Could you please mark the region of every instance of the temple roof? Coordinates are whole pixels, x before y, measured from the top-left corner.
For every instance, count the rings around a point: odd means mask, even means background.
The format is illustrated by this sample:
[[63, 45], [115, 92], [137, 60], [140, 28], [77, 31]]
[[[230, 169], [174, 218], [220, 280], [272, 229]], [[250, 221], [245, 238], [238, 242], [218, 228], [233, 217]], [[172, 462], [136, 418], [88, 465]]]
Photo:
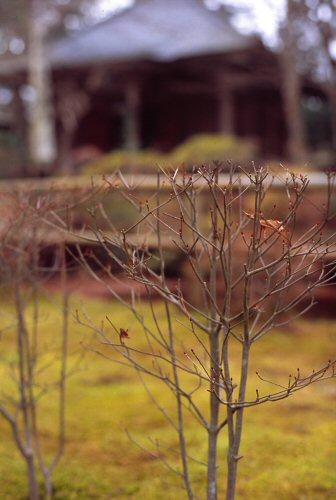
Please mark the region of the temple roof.
[[111, 17], [103, 22], [72, 37], [63, 38], [51, 46], [51, 58], [53, 63], [57, 65], [79, 65], [103, 61], [120, 61], [144, 59], [158, 61], [170, 61], [182, 58], [230, 51], [247, 47], [251, 43], [251, 39], [241, 34], [234, 29], [225, 15], [219, 11], [210, 11], [198, 0], [140, 0], [131, 7], [121, 13]]
[[[134, 5], [111, 17], [91, 27], [82, 30], [70, 36], [66, 36], [49, 44], [48, 51], [48, 59], [53, 67], [87, 66], [95, 63], [145, 60], [166, 62], [189, 57], [221, 53], [249, 47], [253, 44], [252, 38], [241, 34], [231, 25], [227, 15], [220, 9], [216, 11], [207, 9], [201, 0], [137, 0]], [[6, 73], [6, 69], [2, 67], [0, 73]], [[10, 71], [11, 64], [6, 68]]]

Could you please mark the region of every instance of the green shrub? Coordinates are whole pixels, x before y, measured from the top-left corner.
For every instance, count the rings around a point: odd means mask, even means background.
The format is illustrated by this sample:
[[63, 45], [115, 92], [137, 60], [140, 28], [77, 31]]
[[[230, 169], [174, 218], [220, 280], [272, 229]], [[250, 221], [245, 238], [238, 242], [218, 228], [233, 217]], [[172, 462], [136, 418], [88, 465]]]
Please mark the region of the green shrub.
[[179, 165], [184, 164], [188, 165], [208, 163], [215, 161], [225, 161], [229, 160], [243, 162], [251, 161], [255, 158], [257, 151], [256, 145], [251, 141], [235, 137], [231, 135], [215, 134], [200, 134], [191, 137], [173, 150], [171, 156], [172, 162]]
[[115, 150], [108, 154], [90, 163], [83, 167], [82, 172], [90, 174], [97, 174], [112, 173], [120, 168], [125, 172], [129, 171], [148, 172], [155, 171], [158, 166], [166, 168], [183, 165], [187, 167], [194, 165], [198, 165], [215, 161], [225, 161], [229, 160], [243, 162], [249, 162], [255, 158], [257, 151], [256, 145], [251, 141], [227, 135], [217, 134], [200, 134], [191, 137], [170, 152], [166, 154], [153, 150], [142, 150], [135, 152], [128, 151], [123, 149]]
[[164, 155], [152, 150], [142, 150], [135, 152], [119, 149], [121, 150], [115, 150], [108, 154], [86, 165], [82, 171], [89, 174], [97, 174], [112, 173], [117, 170], [121, 169], [125, 172], [135, 170], [145, 172], [149, 170], [155, 170], [158, 165], [163, 165], [167, 161]]

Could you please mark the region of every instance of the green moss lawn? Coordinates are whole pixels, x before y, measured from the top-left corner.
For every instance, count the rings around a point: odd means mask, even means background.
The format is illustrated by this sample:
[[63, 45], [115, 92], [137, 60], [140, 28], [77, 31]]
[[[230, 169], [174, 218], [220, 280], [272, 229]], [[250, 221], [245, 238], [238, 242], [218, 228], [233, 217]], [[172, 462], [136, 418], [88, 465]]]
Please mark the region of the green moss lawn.
[[[129, 369], [114, 364], [92, 351], [101, 348], [87, 328], [79, 325], [72, 316], [70, 327], [71, 366], [77, 369], [68, 382], [67, 440], [66, 453], [55, 473], [56, 498], [69, 500], [74, 499], [185, 499], [178, 476], [165, 468], [160, 457], [167, 456], [173, 466], [178, 467], [176, 434], [152, 404], [137, 375]], [[242, 451], [243, 458], [239, 463], [238, 498], [268, 500], [294, 499], [311, 500], [336, 498], [336, 431], [335, 406], [336, 384], [332, 380], [322, 384], [318, 383], [282, 402], [265, 404], [246, 411]], [[251, 367], [251, 391], [259, 385], [254, 374], [257, 368], [266, 378], [282, 381], [299, 366], [304, 370], [310, 367], [317, 369], [335, 354], [336, 324], [330, 321], [309, 319], [295, 323], [290, 330], [277, 331], [257, 344], [254, 349], [255, 361]], [[0, 418], [0, 499], [26, 499], [26, 484], [24, 464], [15, 447], [7, 423]], [[114, 302], [96, 302], [77, 298], [72, 300], [72, 309], [86, 310], [97, 324], [108, 313], [118, 326], [130, 327], [130, 341], [136, 342], [136, 332], [129, 316]], [[8, 365], [13, 358], [13, 332], [4, 328], [13, 322], [11, 309], [3, 303], [0, 316], [3, 331], [0, 342], [1, 393], [12, 390]], [[60, 318], [57, 306], [42, 302], [40, 322], [40, 336], [47, 358], [52, 356], [52, 349], [58, 342]], [[55, 395], [51, 394], [41, 401], [40, 425], [47, 454], [52, 451], [56, 432], [57, 404]], [[206, 453], [206, 436], [193, 417], [187, 416], [187, 437], [191, 455], [203, 460]], [[191, 468], [195, 489], [200, 498], [204, 498], [205, 467], [197, 462], [191, 462]], [[149, 386], [161, 403], [172, 413], [174, 407], [172, 398], [159, 381], [150, 381]], [[226, 440], [223, 433], [220, 447], [221, 499], [224, 489]], [[199, 398], [206, 404], [207, 393], [205, 387]], [[238, 360], [238, 349], [233, 347], [233, 358]], [[158, 452], [155, 443], [156, 438], [162, 446]], [[132, 441], [127, 436], [125, 429], [129, 431]]]

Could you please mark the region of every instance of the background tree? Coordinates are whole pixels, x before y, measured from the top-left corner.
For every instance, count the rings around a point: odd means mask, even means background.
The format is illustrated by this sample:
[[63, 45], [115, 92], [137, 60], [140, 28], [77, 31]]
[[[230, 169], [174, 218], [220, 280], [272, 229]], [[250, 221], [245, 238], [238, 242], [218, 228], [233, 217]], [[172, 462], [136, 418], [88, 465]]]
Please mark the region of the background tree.
[[298, 39], [301, 53], [303, 57], [301, 58], [301, 65], [306, 72], [314, 79], [319, 82], [325, 92], [329, 102], [332, 134], [332, 143], [334, 148], [336, 148], [336, 4], [335, 0], [318, 0], [314, 1], [300, 0], [297, 4], [300, 4], [301, 19], [301, 23], [298, 23]]
[[[324, 91], [331, 120], [326, 120], [325, 128], [332, 127], [332, 142], [335, 146], [336, 105], [335, 101], [336, 27], [336, 0], [266, 0], [252, 6], [248, 0], [242, 2], [244, 9], [240, 10], [233, 6], [232, 10], [237, 23], [250, 31], [257, 32], [274, 51], [279, 54], [279, 61], [282, 74], [282, 90], [288, 134], [287, 155], [294, 161], [308, 159], [307, 153], [310, 146], [324, 148], [328, 147], [329, 138], [327, 133], [322, 134], [322, 141], [319, 133], [316, 133], [316, 114], [313, 129], [310, 134], [314, 136], [307, 142], [307, 124], [303, 115], [304, 96], [302, 91], [305, 84], [315, 84]], [[273, 28], [265, 27], [265, 20], [269, 16], [270, 24]], [[230, 1], [223, 0], [224, 4]], [[251, 15], [254, 20], [251, 24]]]
[[301, 101], [302, 97], [302, 79], [298, 68], [299, 60], [299, 56], [298, 39], [296, 27], [298, 20], [301, 15], [301, 6], [294, 0], [287, 0], [286, 5], [286, 16], [282, 24], [280, 31], [281, 40], [280, 59], [283, 80], [282, 85], [282, 91], [284, 106], [287, 128], [287, 154], [292, 161], [303, 161], [307, 159]]
[[19, 53], [18, 57], [26, 56], [27, 64], [27, 82], [29, 86], [27, 140], [30, 161], [36, 168], [43, 170], [48, 169], [57, 158], [57, 148], [54, 123], [55, 119], [54, 98], [52, 91], [51, 73], [45, 51], [45, 45], [48, 38], [58, 35], [69, 27], [79, 27], [88, 22], [92, 14], [94, 3], [86, 0], [70, 0], [65, 2], [57, 0], [18, 0], [10, 1], [2, 0], [0, 4], [0, 27], [3, 43], [8, 45], [9, 50]]
[[52, 86], [51, 75], [45, 50], [45, 43], [48, 27], [45, 16], [48, 12], [46, 8], [46, 3], [42, 0], [29, 0], [27, 3], [27, 45], [28, 67], [28, 84], [33, 91], [32, 98], [29, 104], [29, 124], [28, 128], [30, 159], [34, 165], [42, 167], [50, 165], [57, 158], [57, 153], [56, 140], [54, 127], [53, 104], [53, 97], [51, 93]]

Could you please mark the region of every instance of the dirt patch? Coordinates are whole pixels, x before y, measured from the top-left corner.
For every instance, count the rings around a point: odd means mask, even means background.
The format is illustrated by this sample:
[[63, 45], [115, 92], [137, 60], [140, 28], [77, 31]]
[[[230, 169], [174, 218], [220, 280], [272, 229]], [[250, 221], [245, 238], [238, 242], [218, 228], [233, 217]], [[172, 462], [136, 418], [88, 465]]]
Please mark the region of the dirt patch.
[[92, 380], [82, 380], [81, 383], [86, 386], [101, 386], [114, 385], [128, 382], [131, 379], [128, 376], [119, 374], [117, 375], [108, 374], [104, 374]]

